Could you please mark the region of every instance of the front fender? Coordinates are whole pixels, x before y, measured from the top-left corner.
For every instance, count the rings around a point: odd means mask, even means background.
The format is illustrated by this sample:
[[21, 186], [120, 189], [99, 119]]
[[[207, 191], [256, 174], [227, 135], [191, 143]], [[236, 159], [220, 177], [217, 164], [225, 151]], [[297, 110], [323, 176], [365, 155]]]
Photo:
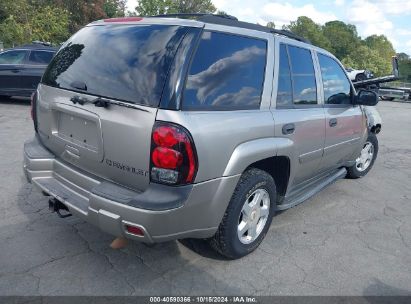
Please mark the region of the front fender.
[[279, 156], [287, 156], [291, 158], [293, 141], [287, 138], [262, 138], [242, 143], [237, 146], [234, 150], [224, 171], [223, 176], [230, 176], [243, 173], [247, 167], [256, 162], [270, 157]]

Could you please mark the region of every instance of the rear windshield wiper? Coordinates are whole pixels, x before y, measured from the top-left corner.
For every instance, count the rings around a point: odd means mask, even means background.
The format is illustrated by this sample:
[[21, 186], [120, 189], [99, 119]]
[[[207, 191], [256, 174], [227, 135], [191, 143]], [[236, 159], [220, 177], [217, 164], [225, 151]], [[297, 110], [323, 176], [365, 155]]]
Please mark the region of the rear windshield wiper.
[[125, 107], [130, 108], [137, 109], [148, 112], [148, 111], [137, 106], [136, 105], [127, 103], [128, 102], [123, 102], [111, 100], [100, 97], [98, 97], [94, 99], [88, 99], [77, 95], [75, 96], [74, 96], [69, 100], [73, 102], [73, 104], [78, 104], [82, 105], [90, 103], [95, 105], [97, 107], [102, 107], [107, 108], [111, 105], [116, 105]]

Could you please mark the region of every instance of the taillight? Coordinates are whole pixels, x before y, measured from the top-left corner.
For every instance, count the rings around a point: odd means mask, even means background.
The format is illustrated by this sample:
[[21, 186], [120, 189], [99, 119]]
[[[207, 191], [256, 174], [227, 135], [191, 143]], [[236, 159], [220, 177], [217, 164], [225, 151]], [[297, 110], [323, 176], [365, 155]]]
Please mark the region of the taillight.
[[156, 122], [153, 128], [151, 150], [151, 181], [161, 183], [176, 185], [188, 184], [193, 182], [197, 171], [198, 166], [194, 143], [190, 134], [186, 129], [181, 126], [174, 124], [162, 122]]
[[31, 96], [31, 117], [33, 121], [35, 131], [37, 132], [37, 92], [34, 92]]

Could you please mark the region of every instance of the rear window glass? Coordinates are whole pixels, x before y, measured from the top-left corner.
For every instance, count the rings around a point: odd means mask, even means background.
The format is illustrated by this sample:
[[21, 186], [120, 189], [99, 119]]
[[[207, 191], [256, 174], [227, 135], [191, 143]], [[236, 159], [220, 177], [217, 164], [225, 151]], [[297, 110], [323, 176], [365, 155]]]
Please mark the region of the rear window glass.
[[235, 35], [206, 31], [203, 34], [190, 68], [183, 97], [183, 110], [229, 110], [258, 109], [260, 104], [264, 79], [266, 60], [266, 41], [262, 40]]
[[42, 82], [47, 85], [109, 98], [117, 99], [134, 103], [151, 106], [158, 106], [165, 80], [176, 50], [186, 29], [178, 26], [152, 25], [106, 25], [85, 27], [68, 40], [52, 60], [45, 73]]

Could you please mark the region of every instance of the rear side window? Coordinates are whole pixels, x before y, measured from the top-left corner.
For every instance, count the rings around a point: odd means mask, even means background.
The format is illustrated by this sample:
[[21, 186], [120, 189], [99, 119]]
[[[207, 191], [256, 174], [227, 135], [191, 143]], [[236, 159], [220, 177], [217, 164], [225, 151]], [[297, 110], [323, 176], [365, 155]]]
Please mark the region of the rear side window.
[[346, 75], [340, 65], [333, 59], [327, 56], [318, 53], [318, 57], [320, 65], [323, 85], [324, 93], [325, 104], [351, 104], [351, 87]]
[[293, 103], [292, 86], [291, 77], [291, 73], [289, 65], [289, 60], [287, 50], [287, 46], [281, 43], [280, 48], [279, 71], [277, 99], [277, 106], [281, 107], [282, 106], [288, 106]]
[[170, 65], [173, 60], [176, 50], [186, 30], [178, 26], [156, 25], [105, 25], [85, 27], [69, 39], [54, 57], [44, 74], [42, 82], [47, 85], [90, 94], [98, 96], [116, 99], [128, 102], [157, 107], [160, 101], [161, 95]]
[[16, 50], [14, 51], [8, 51], [0, 54], [0, 64], [22, 64], [24, 63], [27, 52], [28, 51], [20, 50]]
[[310, 50], [302, 48], [289, 45], [288, 50], [290, 60], [293, 85], [293, 98], [294, 104], [298, 105], [313, 104], [317, 104], [317, 92], [314, 68], [311, 54]]
[[235, 110], [258, 109], [260, 105], [264, 79], [266, 60], [266, 53], [267, 45], [266, 41], [258, 39], [229, 34], [205, 31], [202, 36], [196, 52], [192, 61], [183, 95], [182, 110]]
[[29, 58], [29, 62], [30, 64], [47, 65], [51, 60], [54, 54], [53, 52], [45, 51], [31, 51]]

